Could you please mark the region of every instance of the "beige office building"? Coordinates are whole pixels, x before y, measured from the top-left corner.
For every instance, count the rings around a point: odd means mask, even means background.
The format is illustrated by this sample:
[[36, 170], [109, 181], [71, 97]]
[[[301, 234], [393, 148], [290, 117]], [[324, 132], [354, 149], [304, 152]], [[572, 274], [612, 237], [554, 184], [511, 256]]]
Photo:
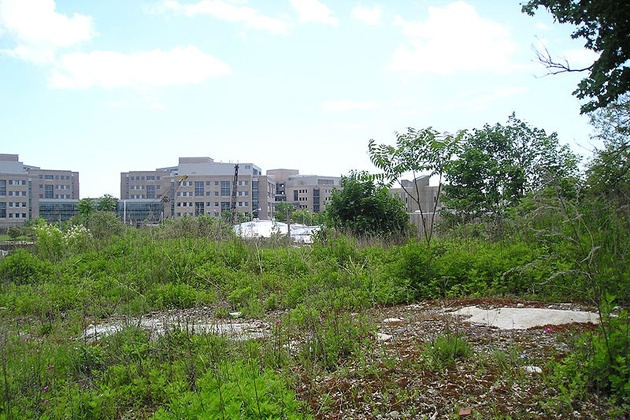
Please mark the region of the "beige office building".
[[0, 154], [0, 228], [17, 227], [22, 226], [28, 220], [32, 220], [40, 216], [51, 222], [67, 220], [76, 214], [76, 204], [79, 198], [79, 173], [68, 170], [50, 170], [24, 164], [19, 161], [19, 156], [15, 154]]
[[148, 207], [156, 203], [161, 203], [161, 215], [152, 214], [152, 219], [157, 220], [188, 215], [193, 216], [206, 214], [218, 217], [222, 212], [231, 210], [233, 195], [235, 199], [236, 212], [247, 213], [262, 219], [267, 219], [273, 213], [276, 179], [262, 174], [261, 169], [252, 163], [230, 163], [216, 162], [210, 157], [181, 157], [177, 166], [158, 168], [152, 171], [131, 171], [121, 173], [121, 200], [124, 206], [132, 207], [142, 205]]
[[291, 203], [297, 208], [307, 210], [313, 213], [323, 212], [330, 201], [333, 189], [340, 188], [340, 183], [341, 177], [324, 176], [314, 175], [300, 175], [298, 170], [294, 169], [275, 169], [267, 171], [267, 175], [273, 176], [276, 181], [276, 201]]

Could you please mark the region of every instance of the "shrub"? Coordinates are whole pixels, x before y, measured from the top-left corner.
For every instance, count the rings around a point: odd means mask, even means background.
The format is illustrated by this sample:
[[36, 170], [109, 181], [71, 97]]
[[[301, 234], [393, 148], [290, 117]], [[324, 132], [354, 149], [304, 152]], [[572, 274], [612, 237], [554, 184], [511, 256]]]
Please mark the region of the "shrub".
[[168, 405], [168, 409], [161, 408], [153, 415], [152, 420], [199, 419], [270, 419], [274, 418], [283, 419], [306, 419], [311, 418], [305, 411], [282, 377], [270, 370], [262, 368], [251, 362], [225, 362], [205, 374], [197, 383], [195, 391], [184, 392], [173, 398]]

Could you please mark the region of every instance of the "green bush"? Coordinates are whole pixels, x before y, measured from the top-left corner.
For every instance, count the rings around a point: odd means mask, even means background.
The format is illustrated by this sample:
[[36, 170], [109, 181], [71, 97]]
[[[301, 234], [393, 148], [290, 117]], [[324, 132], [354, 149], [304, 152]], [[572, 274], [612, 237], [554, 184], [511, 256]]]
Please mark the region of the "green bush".
[[169, 408], [161, 408], [150, 418], [154, 420], [203, 419], [311, 419], [301, 404], [296, 400], [295, 393], [289, 389], [285, 379], [271, 370], [265, 369], [252, 362], [225, 362], [203, 375], [199, 380], [194, 391], [184, 392], [176, 396], [167, 404]]
[[563, 361], [553, 364], [557, 383], [562, 392], [574, 398], [582, 398], [590, 392], [594, 392], [613, 398], [622, 409], [630, 410], [630, 318], [627, 311], [622, 311], [614, 315], [610, 313], [610, 305], [604, 304], [603, 316], [598, 333], [585, 333], [578, 340], [575, 348]]
[[455, 333], [447, 333], [437, 337], [425, 347], [423, 354], [428, 364], [434, 368], [439, 369], [448, 368], [454, 366], [457, 360], [468, 358], [472, 353], [471, 345], [462, 335]]
[[4, 284], [12, 283], [17, 285], [24, 284], [39, 283], [48, 280], [52, 275], [54, 271], [53, 265], [49, 261], [43, 260], [34, 255], [30, 252], [23, 249], [18, 249], [0, 260], [0, 281]]

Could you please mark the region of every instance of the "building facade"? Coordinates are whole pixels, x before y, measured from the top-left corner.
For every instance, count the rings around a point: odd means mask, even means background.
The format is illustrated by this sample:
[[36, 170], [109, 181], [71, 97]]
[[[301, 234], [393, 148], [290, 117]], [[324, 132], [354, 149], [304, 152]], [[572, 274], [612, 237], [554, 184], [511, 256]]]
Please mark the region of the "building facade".
[[27, 221], [40, 216], [51, 222], [64, 221], [77, 214], [77, 203], [79, 199], [79, 173], [68, 170], [50, 170], [24, 164], [19, 161], [19, 156], [14, 154], [0, 154], [0, 228], [18, 227], [23, 225]]
[[[148, 220], [155, 221], [167, 218], [207, 214], [218, 217], [225, 211], [231, 211], [233, 198], [237, 213], [247, 213], [262, 219], [270, 218], [275, 200], [275, 180], [271, 177], [262, 174], [261, 169], [252, 163], [242, 163], [238, 164], [217, 162], [208, 157], [181, 157], [177, 166], [161, 168], [151, 171], [131, 171], [121, 173], [121, 199], [123, 206], [135, 207], [137, 209], [155, 207], [155, 203], [161, 203], [161, 214], [157, 215], [153, 213]], [[124, 217], [126, 222], [131, 221]]]
[[330, 201], [333, 189], [340, 188], [341, 177], [310, 175], [300, 175], [298, 170], [292, 169], [275, 169], [267, 171], [267, 175], [273, 176], [276, 181], [276, 201], [291, 203], [297, 208], [307, 210], [313, 213], [323, 212]]

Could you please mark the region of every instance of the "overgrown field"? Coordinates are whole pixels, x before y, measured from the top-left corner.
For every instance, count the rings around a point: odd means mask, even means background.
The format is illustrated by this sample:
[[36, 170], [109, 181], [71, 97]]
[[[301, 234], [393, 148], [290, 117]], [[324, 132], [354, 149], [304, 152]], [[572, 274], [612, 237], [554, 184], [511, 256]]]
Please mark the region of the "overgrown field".
[[[34, 250], [17, 250], [0, 261], [1, 355], [0, 418], [78, 419], [335, 418], [425, 418], [450, 417], [459, 413], [456, 404], [426, 411], [416, 397], [431, 391], [423, 375], [443, 376], [445, 381], [465, 374], [484, 377], [490, 391], [493, 382], [510, 383], [501, 393], [533, 381], [529, 376], [519, 374], [518, 345], [486, 351], [470, 344], [475, 339], [442, 323], [430, 336], [417, 336], [405, 345], [409, 356], [399, 360], [377, 338], [375, 309], [445, 298], [493, 298], [599, 304], [604, 313], [615, 313], [599, 329], [584, 336], [569, 331], [557, 336], [565, 347], [554, 350], [550, 347], [536, 358], [545, 371], [536, 379], [556, 392], [532, 393], [526, 404], [512, 406], [508, 411], [496, 406], [472, 410], [475, 418], [596, 418], [603, 415], [620, 418], [628, 414], [630, 388], [629, 381], [627, 313], [612, 307], [630, 302], [630, 283], [616, 271], [584, 271], [584, 265], [564, 257], [555, 245], [520, 239], [496, 241], [481, 239], [438, 239], [430, 248], [415, 239], [396, 244], [357, 240], [330, 234], [309, 247], [288, 246], [281, 238], [249, 242], [231, 236], [224, 228], [184, 220], [147, 231], [131, 229], [103, 235], [77, 226], [64, 231], [53, 226], [39, 226]], [[85, 328], [113, 316], [134, 319], [150, 312], [201, 307], [215, 319], [224, 319], [237, 312], [243, 317], [265, 321], [271, 326], [266, 339], [234, 340], [220, 334], [199, 334], [179, 324], [156, 338], [130, 321], [122, 331], [95, 341], [84, 338]], [[337, 393], [325, 392], [325, 383], [335, 384]]]

